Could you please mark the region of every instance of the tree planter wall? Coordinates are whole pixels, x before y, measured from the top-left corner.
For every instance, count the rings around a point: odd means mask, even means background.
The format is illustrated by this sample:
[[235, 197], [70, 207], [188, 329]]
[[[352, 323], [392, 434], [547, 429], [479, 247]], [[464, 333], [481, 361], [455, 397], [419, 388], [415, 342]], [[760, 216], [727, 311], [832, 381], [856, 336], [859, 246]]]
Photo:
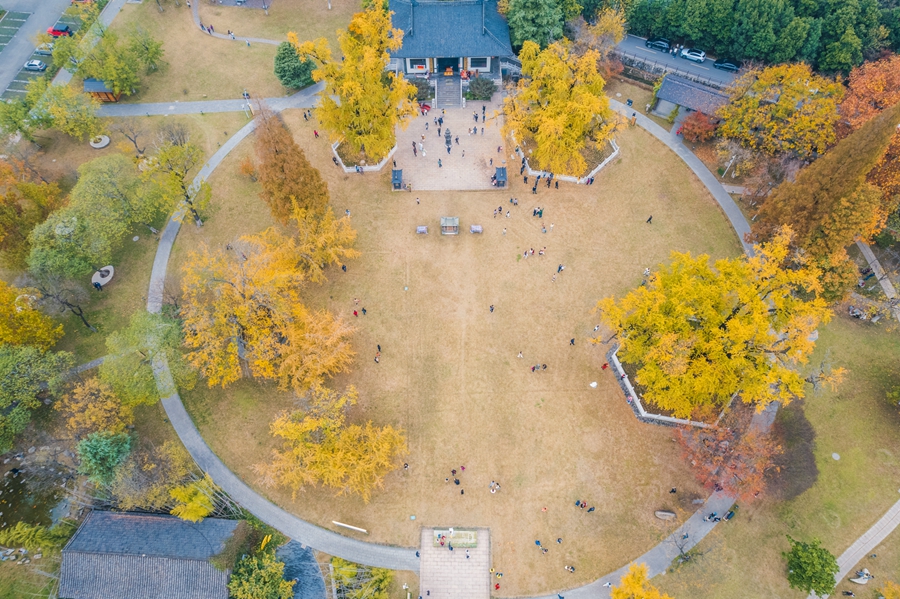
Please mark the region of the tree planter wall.
[[[614, 139], [610, 139], [609, 144], [613, 149], [613, 153], [605, 159], [585, 176], [580, 178], [574, 176], [554, 174], [554, 180], [559, 180], [579, 184], [585, 184], [614, 159], [619, 155], [619, 148]], [[517, 142], [516, 154], [525, 159], [525, 165], [528, 176], [539, 176], [546, 177], [550, 175], [549, 171], [536, 170], [532, 169], [524, 152]], [[514, 136], [512, 141], [516, 143]]]
[[350, 167], [346, 166], [340, 156], [338, 155], [337, 150], [341, 142], [337, 141], [332, 144], [331, 146], [333, 154], [339, 165], [346, 173], [356, 173], [358, 168], [365, 172], [375, 172], [379, 171], [391, 160], [397, 148], [396, 145], [392, 148], [384, 159], [375, 165], [371, 165], [359, 166], [355, 165]]

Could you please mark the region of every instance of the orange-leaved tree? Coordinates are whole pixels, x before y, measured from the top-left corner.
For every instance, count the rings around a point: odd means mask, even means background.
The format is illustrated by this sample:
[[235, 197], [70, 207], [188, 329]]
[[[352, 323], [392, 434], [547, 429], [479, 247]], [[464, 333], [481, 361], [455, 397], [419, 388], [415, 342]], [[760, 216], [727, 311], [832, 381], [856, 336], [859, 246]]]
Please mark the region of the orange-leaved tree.
[[670, 596], [660, 591], [649, 582], [648, 568], [645, 563], [631, 565], [627, 574], [623, 576], [618, 586], [613, 586], [611, 590], [611, 599], [672, 599]]
[[823, 153], [835, 139], [834, 125], [839, 119], [838, 106], [843, 96], [843, 86], [837, 81], [814, 74], [808, 65], [800, 63], [771, 66], [762, 70], [752, 70], [737, 79], [729, 90], [730, 101], [719, 109], [718, 114], [723, 120], [718, 133], [725, 137], [737, 139], [744, 144], [771, 154], [786, 152], [803, 158]]
[[123, 432], [132, 421], [133, 417], [130, 408], [123, 405], [109, 387], [96, 378], [91, 378], [76, 384], [55, 406], [64, 416], [67, 428], [77, 440], [93, 433], [103, 431], [115, 433]]
[[33, 289], [22, 289], [8, 285], [0, 280], [0, 343], [15, 345], [28, 345], [37, 347], [43, 350], [50, 349], [63, 335], [63, 328], [61, 324], [55, 323], [52, 319], [36, 309], [35, 305], [40, 298], [40, 292]]
[[357, 402], [358, 394], [352, 387], [343, 393], [317, 386], [308, 392], [304, 402], [304, 408], [281, 414], [271, 426], [272, 433], [284, 440], [282, 449], [273, 451], [271, 462], [256, 465], [255, 469], [266, 485], [282, 485], [292, 488], [294, 495], [305, 487], [320, 484], [336, 489], [339, 494], [359, 494], [366, 503], [375, 489], [382, 486], [384, 476], [398, 467], [408, 448], [403, 431], [390, 426], [378, 427], [369, 422], [362, 425], [346, 423], [346, 410]]
[[328, 40], [324, 38], [300, 43], [296, 34], [292, 32], [288, 34], [288, 41], [296, 48], [301, 59], [312, 58], [318, 67], [312, 72], [313, 80], [325, 82], [325, 88], [315, 114], [334, 140], [341, 139], [357, 152], [364, 151], [370, 160], [377, 162], [387, 155], [395, 143], [395, 127], [405, 126], [408, 118], [416, 113], [415, 87], [403, 78], [385, 70], [389, 63], [389, 52], [399, 49], [402, 44], [403, 30], [391, 28], [391, 13], [378, 7], [374, 7], [354, 15], [347, 29], [337, 32], [342, 57], [339, 61], [333, 58]]
[[314, 212], [320, 212], [328, 203], [328, 189], [318, 170], [311, 165], [280, 116], [272, 112], [265, 103], [260, 102], [256, 118], [256, 155], [259, 163], [256, 169], [256, 175], [262, 187], [261, 198], [267, 203], [274, 218], [282, 224], [287, 224], [293, 212], [294, 202], [301, 208]]
[[804, 394], [804, 381], [798, 367], [806, 362], [815, 344], [810, 338], [820, 323], [828, 322], [830, 313], [823, 300], [814, 296], [820, 289], [819, 272], [790, 251], [792, 233], [788, 229], [780, 231], [770, 242], [756, 246], [756, 254], [733, 259], [720, 259], [710, 266], [709, 257], [673, 252], [671, 263], [660, 267], [645, 284], [617, 300], [611, 297], [600, 301], [598, 307], [603, 320], [618, 335], [620, 360], [637, 366], [636, 382], [643, 387], [645, 399], [679, 417], [688, 417], [696, 408], [719, 409], [728, 403], [734, 393], [740, 392], [742, 400], [761, 409], [773, 401], [787, 402]]
[[[326, 240], [317, 237], [306, 244], [270, 229], [259, 235], [243, 237], [229, 245], [227, 250], [212, 251], [205, 246], [191, 253], [183, 269], [185, 344], [193, 350], [187, 359], [207, 377], [209, 385], [226, 385], [244, 376], [278, 380], [282, 387], [301, 391], [346, 368], [350, 363], [354, 354], [349, 345], [351, 327], [327, 311], [311, 312], [303, 304], [299, 293], [306, 281], [323, 280], [322, 264], [328, 264], [326, 256], [341, 254], [329, 244], [342, 242], [345, 238], [331, 236]], [[316, 251], [301, 251], [310, 245]]]
[[864, 63], [851, 71], [847, 85], [847, 93], [840, 107], [841, 118], [853, 131], [884, 110], [900, 102], [900, 55], [892, 54], [879, 60]]
[[[766, 239], [784, 225], [790, 226], [795, 233], [794, 244], [812, 257], [822, 271], [825, 297], [830, 300], [839, 299], [856, 280], [857, 270], [844, 249], [858, 238], [868, 239], [882, 229], [888, 216], [897, 206], [896, 196], [886, 196], [879, 187], [866, 180], [867, 175], [877, 167], [896, 133], [896, 126], [900, 118], [900, 103], [873, 118], [835, 145], [828, 153], [800, 171], [795, 181], [785, 181], [767, 197], [753, 226], [753, 233], [760, 239]], [[886, 186], [896, 175], [897, 164], [887, 164], [877, 174]]]

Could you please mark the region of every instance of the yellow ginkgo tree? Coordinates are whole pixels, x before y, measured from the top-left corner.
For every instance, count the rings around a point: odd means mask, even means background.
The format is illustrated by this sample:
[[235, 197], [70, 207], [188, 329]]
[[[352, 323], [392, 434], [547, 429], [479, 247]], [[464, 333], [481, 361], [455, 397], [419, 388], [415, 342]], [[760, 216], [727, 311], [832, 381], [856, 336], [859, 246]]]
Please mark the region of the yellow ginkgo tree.
[[644, 388], [644, 398], [679, 417], [688, 417], [697, 407], [720, 408], [738, 391], [743, 401], [761, 409], [774, 400], [785, 402], [804, 395], [805, 381], [798, 368], [806, 362], [813, 349], [816, 328], [830, 319], [830, 312], [824, 300], [814, 295], [821, 290], [818, 270], [790, 250], [791, 231], [783, 228], [770, 242], [756, 246], [755, 256], [717, 260], [712, 266], [708, 256], [673, 252], [671, 262], [652, 275], [646, 285], [632, 291], [620, 300], [606, 298], [597, 305], [603, 320], [618, 335], [620, 360], [637, 366], [636, 382]]
[[296, 34], [292, 32], [288, 34], [288, 40], [296, 49], [301, 59], [310, 58], [318, 65], [312, 73], [314, 81], [325, 81], [325, 87], [316, 110], [316, 116], [334, 139], [343, 139], [355, 152], [364, 151], [370, 160], [377, 162], [387, 155], [395, 143], [395, 126], [404, 125], [407, 117], [414, 115], [416, 110], [415, 87], [403, 78], [385, 70], [389, 63], [389, 52], [400, 49], [404, 31], [391, 28], [390, 13], [377, 6], [354, 15], [347, 29], [337, 32], [342, 59], [334, 60], [326, 38], [300, 43]]
[[673, 599], [667, 594], [663, 593], [649, 582], [648, 569], [645, 563], [631, 565], [628, 572], [621, 580], [619, 585], [611, 587], [611, 599]]
[[578, 176], [583, 175], [588, 165], [581, 152], [589, 143], [601, 147], [608, 142], [615, 128], [616, 115], [609, 107], [609, 100], [603, 92], [605, 82], [597, 67], [601, 55], [592, 48], [579, 55], [571, 54], [568, 42], [554, 42], [542, 51], [535, 42], [525, 41], [519, 54], [523, 77], [504, 103], [506, 118], [504, 129], [505, 134], [514, 136], [520, 145], [531, 139], [536, 144], [534, 148], [526, 147], [534, 166], [553, 173]]

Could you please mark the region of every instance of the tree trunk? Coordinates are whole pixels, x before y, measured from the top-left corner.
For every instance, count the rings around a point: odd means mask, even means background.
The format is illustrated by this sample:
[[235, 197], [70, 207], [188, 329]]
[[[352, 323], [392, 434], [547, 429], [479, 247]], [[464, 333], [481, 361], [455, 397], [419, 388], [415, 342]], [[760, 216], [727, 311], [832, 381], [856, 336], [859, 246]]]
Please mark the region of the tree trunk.
[[63, 301], [63, 304], [73, 313], [78, 316], [85, 326], [95, 333], [98, 332], [97, 329], [88, 322], [85, 317], [82, 309], [80, 306], [73, 304], [67, 301]]

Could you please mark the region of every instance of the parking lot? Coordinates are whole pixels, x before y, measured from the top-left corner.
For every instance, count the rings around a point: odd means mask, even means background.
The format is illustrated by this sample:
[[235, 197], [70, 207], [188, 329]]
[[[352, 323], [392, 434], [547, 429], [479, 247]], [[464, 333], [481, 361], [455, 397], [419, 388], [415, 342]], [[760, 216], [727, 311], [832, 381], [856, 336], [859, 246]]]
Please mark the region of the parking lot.
[[[27, 60], [39, 60], [47, 64], [47, 70], [43, 72], [38, 72], [26, 70], [23, 67], [25, 63], [19, 65], [20, 69], [8, 86], [0, 96], [0, 100], [20, 99], [23, 98], [27, 90], [27, 84], [34, 79], [44, 76], [51, 77], [58, 71], [53, 66], [53, 61], [52, 56], [37, 54], [35, 51]], [[64, 15], [56, 22], [55, 27], [60, 27], [67, 24], [73, 31], [77, 31], [80, 23], [77, 19]], [[25, 15], [27, 18], [27, 13], [8, 13], [12, 14]], [[0, 22], [1, 28], [4, 22]], [[23, 23], [25, 18], [21, 17]], [[16, 32], [13, 31], [10, 37]]]
[[0, 53], [4, 49], [16, 33], [25, 23], [31, 13], [17, 12], [7, 12], [0, 20]]

